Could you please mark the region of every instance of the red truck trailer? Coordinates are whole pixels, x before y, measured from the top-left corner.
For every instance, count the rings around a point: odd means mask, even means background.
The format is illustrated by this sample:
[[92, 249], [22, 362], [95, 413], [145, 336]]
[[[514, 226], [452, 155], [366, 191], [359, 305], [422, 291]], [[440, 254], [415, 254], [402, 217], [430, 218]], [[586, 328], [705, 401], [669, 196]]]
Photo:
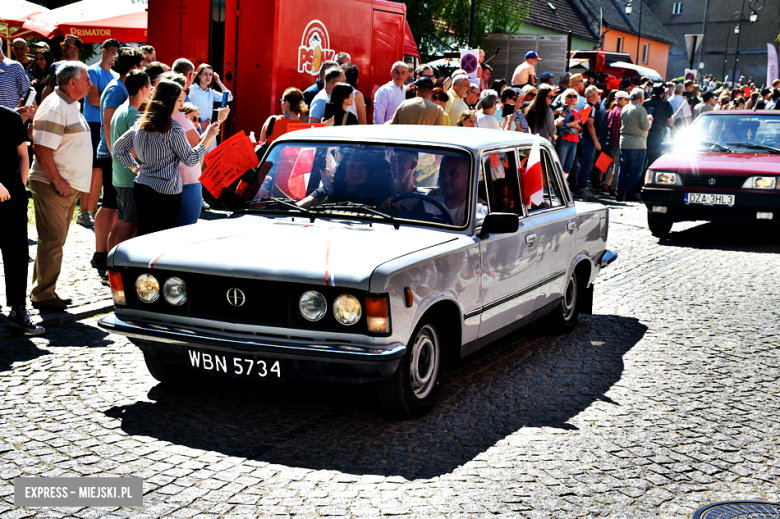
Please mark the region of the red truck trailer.
[[[156, 48], [158, 60], [171, 64], [178, 57], [187, 57], [195, 64], [210, 63], [221, 76], [224, 83], [234, 94], [231, 112], [231, 131], [259, 132], [266, 118], [279, 111], [278, 101], [286, 88], [294, 86], [302, 90], [314, 83], [322, 62], [342, 51], [349, 53], [360, 70], [358, 87], [366, 98], [373, 99], [375, 91], [389, 80], [392, 63], [400, 59], [418, 65], [420, 56], [406, 21], [406, 8], [404, 4], [380, 0], [341, 0], [335, 3], [328, 0], [153, 0], [149, 2], [148, 42]], [[373, 111], [370, 107], [368, 113], [370, 119]]]

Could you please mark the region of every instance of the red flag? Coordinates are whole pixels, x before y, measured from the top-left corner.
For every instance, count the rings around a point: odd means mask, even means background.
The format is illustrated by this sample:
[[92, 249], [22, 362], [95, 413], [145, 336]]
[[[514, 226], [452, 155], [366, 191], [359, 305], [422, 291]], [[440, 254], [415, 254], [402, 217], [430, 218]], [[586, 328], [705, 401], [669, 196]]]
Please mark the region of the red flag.
[[539, 205], [543, 202], [543, 179], [538, 136], [532, 146], [523, 176], [524, 202], [526, 206]]

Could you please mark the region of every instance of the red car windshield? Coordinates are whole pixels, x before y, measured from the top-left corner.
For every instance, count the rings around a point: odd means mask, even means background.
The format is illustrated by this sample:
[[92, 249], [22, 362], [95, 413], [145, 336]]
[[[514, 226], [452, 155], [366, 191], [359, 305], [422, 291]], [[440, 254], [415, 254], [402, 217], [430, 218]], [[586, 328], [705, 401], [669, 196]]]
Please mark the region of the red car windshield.
[[780, 116], [759, 113], [752, 114], [722, 114], [704, 115], [692, 124], [687, 133], [686, 146], [692, 143], [697, 143], [704, 147], [710, 147], [721, 151], [734, 152], [766, 153], [771, 154], [780, 153]]

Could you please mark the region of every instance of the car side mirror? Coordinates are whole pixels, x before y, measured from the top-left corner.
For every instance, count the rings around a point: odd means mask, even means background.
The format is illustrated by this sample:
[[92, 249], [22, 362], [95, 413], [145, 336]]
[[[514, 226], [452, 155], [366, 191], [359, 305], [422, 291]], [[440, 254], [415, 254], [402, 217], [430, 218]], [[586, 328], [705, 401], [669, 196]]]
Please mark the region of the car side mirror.
[[478, 236], [483, 239], [488, 237], [491, 234], [502, 234], [518, 232], [519, 226], [519, 220], [518, 215], [511, 213], [497, 213], [489, 213], [483, 220], [481, 231]]

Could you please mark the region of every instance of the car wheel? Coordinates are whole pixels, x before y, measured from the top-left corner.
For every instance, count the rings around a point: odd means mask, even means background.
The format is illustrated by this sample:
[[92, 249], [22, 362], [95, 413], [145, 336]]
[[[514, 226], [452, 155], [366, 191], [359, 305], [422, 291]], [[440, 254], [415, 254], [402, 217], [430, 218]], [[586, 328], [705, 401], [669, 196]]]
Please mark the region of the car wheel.
[[579, 298], [581, 289], [576, 271], [573, 271], [567, 283], [559, 303], [546, 318], [546, 324], [548, 329], [553, 333], [560, 334], [567, 333], [575, 327], [578, 321], [579, 311]]
[[648, 211], [647, 221], [648, 219], [648, 226], [652, 235], [656, 237], [661, 238], [668, 236], [672, 228], [673, 222], [670, 218], [653, 214]]
[[445, 350], [440, 333], [432, 322], [428, 321], [418, 325], [400, 365], [393, 376], [379, 382], [379, 397], [384, 408], [389, 412], [402, 418], [412, 418], [420, 416], [431, 410], [438, 399], [440, 391], [440, 383], [444, 376]]
[[155, 356], [145, 353], [144, 354], [144, 359], [149, 373], [157, 380], [162, 383], [182, 382], [186, 377], [186, 369], [178, 365], [164, 361]]

